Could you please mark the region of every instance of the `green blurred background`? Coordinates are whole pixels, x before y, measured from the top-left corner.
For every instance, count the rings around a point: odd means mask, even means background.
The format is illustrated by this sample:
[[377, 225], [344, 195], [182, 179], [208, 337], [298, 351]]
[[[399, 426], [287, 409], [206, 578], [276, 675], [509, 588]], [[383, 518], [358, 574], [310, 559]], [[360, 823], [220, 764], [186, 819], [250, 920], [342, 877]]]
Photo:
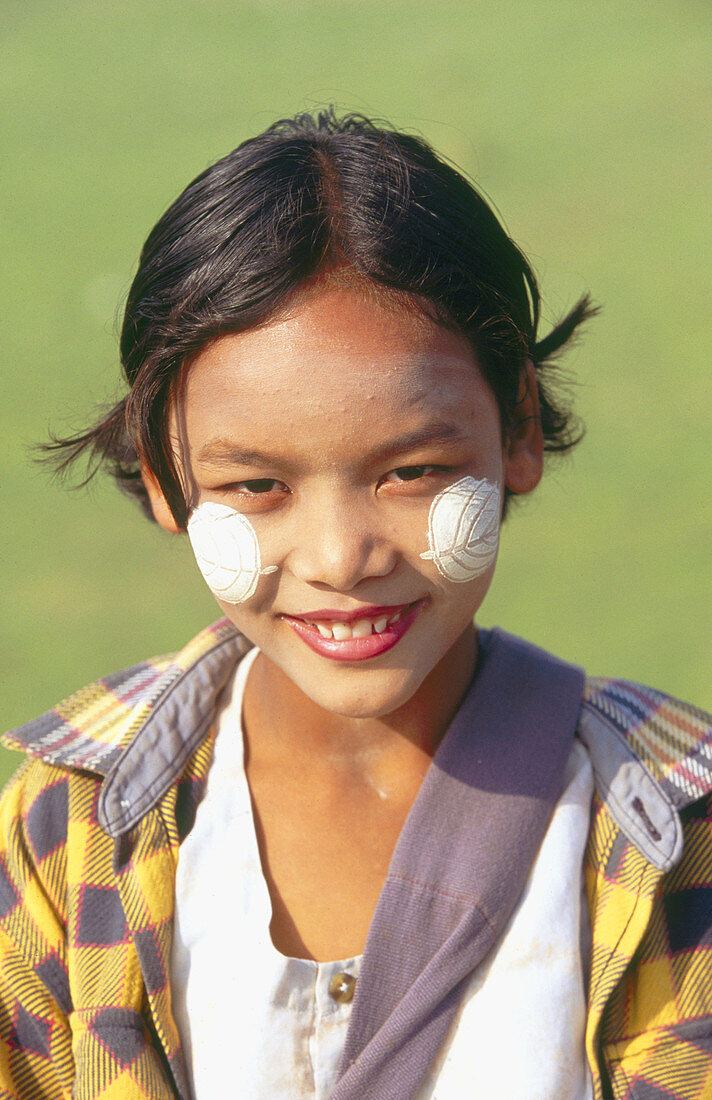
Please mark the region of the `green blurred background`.
[[[168, 203], [197, 171], [279, 116], [331, 102], [388, 119], [424, 135], [480, 183], [539, 272], [549, 322], [589, 288], [604, 310], [565, 364], [577, 377], [575, 397], [589, 434], [573, 458], [552, 468], [544, 486], [507, 522], [499, 571], [480, 621], [500, 624], [598, 672], [638, 679], [710, 708], [710, 470], [709, 299], [707, 162], [710, 144], [710, 10], [707, 0], [610, 2], [411, 0], [404, 2], [159, 0], [4, 0], [2, 81], [6, 111], [2, 225], [2, 676], [3, 725], [9, 727], [29, 719], [89, 680], [155, 653], [175, 649], [218, 613], [183, 540], [162, 534], [104, 482], [85, 492], [66, 492], [33, 463], [27, 447], [48, 433], [82, 427], [100, 404], [120, 393], [116, 345], [117, 321], [144, 236]], [[2, 749], [0, 778], [16, 760]]]

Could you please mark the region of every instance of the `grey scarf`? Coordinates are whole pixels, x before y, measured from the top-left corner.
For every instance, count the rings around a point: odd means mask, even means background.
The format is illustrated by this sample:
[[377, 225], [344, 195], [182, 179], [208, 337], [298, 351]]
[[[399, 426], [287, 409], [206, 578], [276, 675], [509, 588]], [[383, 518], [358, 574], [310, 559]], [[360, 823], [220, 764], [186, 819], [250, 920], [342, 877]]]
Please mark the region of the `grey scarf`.
[[405, 1100], [414, 1096], [447, 1037], [469, 977], [497, 942], [521, 894], [562, 789], [564, 771], [572, 745], [583, 694], [584, 672], [500, 630], [484, 637], [477, 673], [433, 760], [399, 838], [369, 932], [333, 1100]]

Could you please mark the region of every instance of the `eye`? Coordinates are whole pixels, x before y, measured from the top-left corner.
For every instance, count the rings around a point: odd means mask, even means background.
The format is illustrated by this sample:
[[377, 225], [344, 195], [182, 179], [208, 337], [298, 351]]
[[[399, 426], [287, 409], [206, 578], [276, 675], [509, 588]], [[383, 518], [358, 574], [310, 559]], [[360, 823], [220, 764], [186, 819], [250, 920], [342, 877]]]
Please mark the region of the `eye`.
[[281, 491], [285, 491], [286, 487], [283, 483], [274, 479], [264, 478], [258, 479], [251, 479], [235, 483], [234, 487], [238, 492], [242, 492], [251, 495], [261, 495], [269, 493], [276, 490]]
[[240, 481], [236, 481], [212, 490], [223, 501], [240, 512], [249, 513], [255, 513], [271, 511], [282, 503], [290, 495], [290, 489], [284, 482], [273, 478], [251, 478]]
[[419, 465], [415, 466], [406, 466], [397, 468], [391, 471], [384, 477], [383, 481], [392, 483], [409, 482], [416, 481], [425, 477], [440, 468], [433, 465]]

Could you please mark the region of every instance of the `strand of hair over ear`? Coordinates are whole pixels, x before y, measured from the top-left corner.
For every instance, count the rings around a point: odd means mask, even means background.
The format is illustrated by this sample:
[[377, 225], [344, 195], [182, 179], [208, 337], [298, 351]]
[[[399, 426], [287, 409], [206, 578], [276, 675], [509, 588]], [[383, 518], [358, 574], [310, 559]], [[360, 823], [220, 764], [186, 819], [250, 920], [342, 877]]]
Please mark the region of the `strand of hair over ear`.
[[534, 343], [531, 356], [535, 364], [542, 364], [553, 357], [569, 342], [581, 325], [596, 316], [600, 311], [600, 307], [593, 303], [589, 294], [585, 294], [565, 317], [541, 340]]
[[[534, 364], [539, 392], [540, 412], [545, 452], [560, 455], [567, 453], [584, 438], [585, 430], [583, 423], [572, 411], [572, 400], [566, 400], [567, 391], [574, 381], [562, 373], [556, 362], [557, 356], [571, 340], [579, 334], [580, 326], [598, 314], [601, 308], [592, 302], [590, 295], [585, 294], [568, 314], [542, 340], [535, 342], [530, 356]], [[552, 370], [556, 376], [556, 398], [551, 394], [548, 382]]]

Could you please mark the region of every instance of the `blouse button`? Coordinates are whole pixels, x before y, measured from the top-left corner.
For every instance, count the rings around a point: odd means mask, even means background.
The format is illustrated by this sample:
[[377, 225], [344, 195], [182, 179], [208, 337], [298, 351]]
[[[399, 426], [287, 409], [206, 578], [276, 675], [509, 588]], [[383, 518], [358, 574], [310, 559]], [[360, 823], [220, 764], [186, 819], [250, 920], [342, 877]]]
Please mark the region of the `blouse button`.
[[340, 1003], [347, 1003], [351, 1001], [354, 995], [356, 983], [356, 978], [345, 972], [337, 972], [331, 979], [329, 986], [329, 995], [336, 1001]]

